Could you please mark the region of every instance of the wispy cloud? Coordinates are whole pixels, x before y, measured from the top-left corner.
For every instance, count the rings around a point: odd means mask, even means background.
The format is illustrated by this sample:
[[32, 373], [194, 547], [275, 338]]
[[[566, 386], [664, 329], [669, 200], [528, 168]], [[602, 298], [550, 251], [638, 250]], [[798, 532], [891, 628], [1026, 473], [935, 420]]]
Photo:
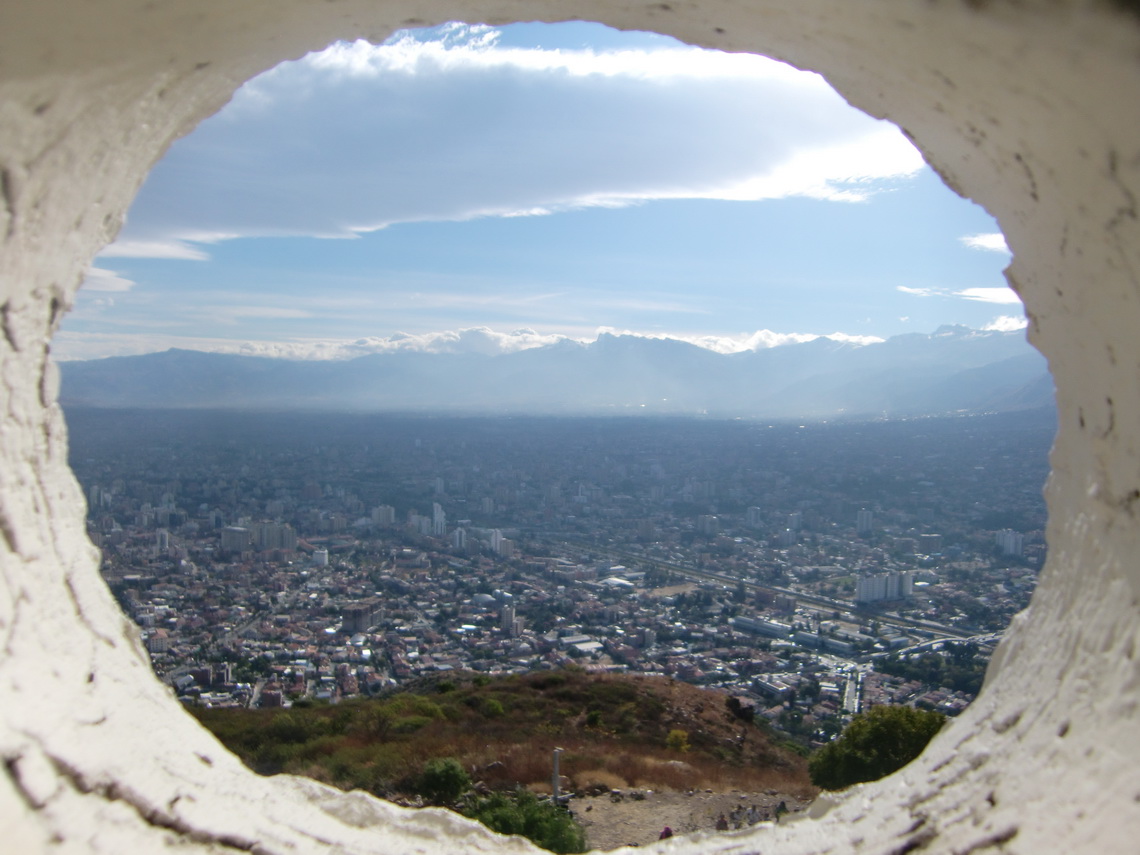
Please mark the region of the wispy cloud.
[[120, 275], [114, 271], [97, 267], [90, 267], [86, 272], [82, 287], [87, 291], [96, 292], [124, 292], [129, 291], [135, 286], [135, 282]]
[[1010, 254], [1010, 250], [1002, 233], [986, 233], [963, 236], [960, 240], [964, 245], [972, 249]]
[[222, 304], [218, 305], [203, 304], [194, 306], [186, 306], [180, 312], [180, 320], [184, 322], [214, 324], [225, 326], [233, 326], [249, 321], [274, 321], [305, 320], [314, 317], [313, 313], [304, 309], [287, 306]]
[[551, 50], [499, 46], [497, 30], [453, 26], [428, 40], [407, 32], [382, 45], [341, 44], [272, 70], [245, 85], [222, 111], [175, 145], [144, 186], [121, 238], [103, 256], [201, 259], [201, 245], [238, 236], [348, 237], [399, 223], [529, 215], [593, 206], [622, 206], [650, 199], [762, 199], [798, 196], [845, 201], [865, 199], [879, 180], [912, 175], [922, 168], [922, 158], [896, 127], [851, 109], [821, 78], [759, 56], [711, 51], [665, 42], [655, 49]]
[[206, 260], [210, 257], [204, 250], [178, 239], [156, 240], [125, 240], [118, 240], [106, 247], [99, 253], [99, 257], [140, 258], [196, 260]]
[[650, 298], [626, 298], [607, 295], [584, 295], [582, 301], [594, 314], [599, 310], [621, 310], [642, 313], [658, 313], [694, 315], [709, 314], [711, 310], [700, 305], [698, 300]]
[[1020, 305], [1021, 301], [1016, 293], [1007, 287], [976, 287], [954, 292], [954, 296], [960, 297], [974, 301], [999, 304]]
[[956, 298], [977, 302], [993, 303], [1007, 305], [1020, 305], [1021, 301], [1019, 296], [1011, 289], [1007, 287], [974, 287], [957, 290], [941, 288], [896, 286], [897, 291], [910, 295], [925, 298], [931, 297]]
[[946, 296], [945, 292], [938, 289], [930, 288], [919, 288], [897, 285], [896, 290], [902, 293], [921, 297]]

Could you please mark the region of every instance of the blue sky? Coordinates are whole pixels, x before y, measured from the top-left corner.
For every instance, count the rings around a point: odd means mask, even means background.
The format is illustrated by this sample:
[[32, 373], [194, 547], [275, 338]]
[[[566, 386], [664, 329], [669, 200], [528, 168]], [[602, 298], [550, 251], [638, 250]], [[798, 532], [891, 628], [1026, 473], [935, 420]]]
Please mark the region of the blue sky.
[[820, 78], [763, 58], [699, 50], [655, 34], [615, 32], [593, 24], [528, 25], [494, 28], [455, 25], [396, 34], [383, 45], [341, 44], [272, 70], [242, 87], [229, 105], [171, 148], [144, 185], [117, 240], [98, 257], [52, 348], [58, 359], [91, 358], [181, 347], [303, 358], [338, 358], [400, 348], [497, 352], [569, 337], [590, 341], [602, 330], [682, 338], [725, 352], [830, 334], [868, 340], [955, 323], [983, 329], [1024, 326], [1022, 307], [1000, 274], [1010, 258], [993, 218], [945, 188], [898, 129], [850, 109]]

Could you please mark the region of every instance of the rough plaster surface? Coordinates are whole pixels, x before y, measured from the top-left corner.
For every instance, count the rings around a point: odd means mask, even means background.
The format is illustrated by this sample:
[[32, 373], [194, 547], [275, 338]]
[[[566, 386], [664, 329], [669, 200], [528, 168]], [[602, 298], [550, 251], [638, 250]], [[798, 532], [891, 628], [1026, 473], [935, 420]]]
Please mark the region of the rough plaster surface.
[[1140, 594], [1140, 221], [1140, 20], [1108, 0], [714, 0], [656, 3], [615, 0], [258, 0], [157, 3], [140, 0], [40, 0], [0, 5], [0, 757], [0, 838], [6, 851], [148, 852], [162, 849], [273, 852], [535, 852], [526, 842], [494, 835], [443, 811], [414, 812], [286, 776], [266, 780], [248, 772], [187, 716], [153, 678], [138, 639], [97, 577], [97, 554], [83, 534], [83, 500], [66, 463], [66, 440], [48, 341], [93, 253], [111, 239], [138, 185], [170, 141], [218, 108], [239, 84], [263, 69], [341, 38], [383, 38], [396, 27], [458, 19], [474, 21], [587, 18], [626, 28], [652, 29], [703, 45], [764, 53], [822, 73], [855, 105], [904, 127], [951, 186], [987, 207], [999, 220], [1016, 257], [1008, 273], [1031, 317], [1030, 338], [1050, 360], [1059, 391], [1060, 425], [1048, 488], [1050, 557], [1030, 610], [1019, 617], [994, 660], [983, 696], [912, 765], [886, 780], [816, 804], [811, 819], [734, 834], [658, 844], [659, 852], [1134, 852], [1140, 828], [1138, 601]]

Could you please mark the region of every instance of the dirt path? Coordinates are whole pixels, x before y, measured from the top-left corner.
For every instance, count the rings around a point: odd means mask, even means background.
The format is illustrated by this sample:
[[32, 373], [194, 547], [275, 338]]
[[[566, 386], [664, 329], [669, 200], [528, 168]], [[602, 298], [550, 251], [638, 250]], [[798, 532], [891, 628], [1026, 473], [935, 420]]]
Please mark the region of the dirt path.
[[771, 819], [782, 800], [790, 812], [802, 809], [809, 803], [771, 790], [760, 793], [712, 793], [701, 791], [691, 793], [640, 791], [646, 798], [636, 799], [627, 794], [618, 802], [609, 795], [574, 799], [571, 806], [574, 813], [585, 829], [589, 846], [594, 849], [607, 850], [627, 845], [645, 845], [657, 840], [664, 827], [668, 826], [677, 834], [714, 830], [720, 813], [730, 818], [734, 809], [746, 811], [755, 804], [764, 818]]

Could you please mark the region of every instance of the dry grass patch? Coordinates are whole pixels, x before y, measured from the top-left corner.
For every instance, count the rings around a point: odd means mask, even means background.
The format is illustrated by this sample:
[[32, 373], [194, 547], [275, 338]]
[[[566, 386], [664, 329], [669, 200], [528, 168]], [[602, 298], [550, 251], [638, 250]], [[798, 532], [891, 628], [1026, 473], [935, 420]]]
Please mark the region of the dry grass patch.
[[[773, 744], [763, 727], [739, 721], [726, 706], [728, 696], [664, 678], [588, 674], [571, 670], [491, 679], [451, 674], [444, 690], [426, 679], [412, 689], [373, 700], [352, 700], [336, 705], [287, 710], [199, 710], [199, 718], [254, 769], [267, 774], [284, 771], [307, 775], [346, 788], [358, 787], [386, 797], [408, 791], [430, 759], [456, 758], [473, 779], [495, 789], [550, 787], [553, 749], [562, 747], [561, 772], [579, 792], [594, 783], [616, 789], [633, 788], [685, 791], [698, 789], [801, 792], [811, 791], [805, 760]], [[689, 751], [668, 750], [668, 735], [675, 730], [685, 732]]]

